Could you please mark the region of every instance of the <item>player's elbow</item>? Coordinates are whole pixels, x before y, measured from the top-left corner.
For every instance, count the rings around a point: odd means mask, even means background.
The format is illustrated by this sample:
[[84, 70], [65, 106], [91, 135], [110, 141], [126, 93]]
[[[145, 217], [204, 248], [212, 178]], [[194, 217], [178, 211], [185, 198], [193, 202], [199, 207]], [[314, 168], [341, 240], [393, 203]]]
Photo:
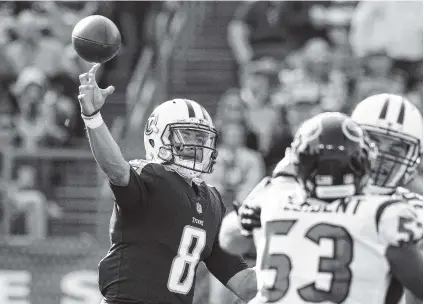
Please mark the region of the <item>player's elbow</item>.
[[107, 176], [110, 183], [116, 186], [119, 186], [124, 187], [128, 185], [130, 181], [130, 168], [129, 164], [125, 162], [119, 169], [112, 170], [104, 169], [103, 170]]
[[233, 211], [226, 216], [223, 220], [219, 236], [219, 241], [222, 248], [226, 251], [232, 254], [238, 254], [243, 255], [249, 252], [251, 248], [251, 244], [252, 240], [245, 237], [240, 234], [240, 227], [237, 215], [235, 211]]
[[415, 295], [418, 299], [423, 300], [423, 261], [422, 252], [416, 244], [408, 243], [410, 244], [404, 244], [400, 246], [391, 246], [387, 249], [386, 256], [390, 264], [392, 273], [401, 283], [404, 286]]

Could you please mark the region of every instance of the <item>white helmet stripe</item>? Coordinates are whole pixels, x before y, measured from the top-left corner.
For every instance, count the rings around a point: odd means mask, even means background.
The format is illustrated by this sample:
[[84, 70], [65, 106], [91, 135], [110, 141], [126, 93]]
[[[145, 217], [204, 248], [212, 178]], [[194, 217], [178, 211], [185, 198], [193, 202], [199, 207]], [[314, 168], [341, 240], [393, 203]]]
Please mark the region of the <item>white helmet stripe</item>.
[[194, 110], [195, 116], [197, 118], [201, 119], [205, 119], [204, 114], [203, 116], [203, 112], [200, 105], [199, 104], [195, 102], [189, 101], [192, 105]]
[[203, 106], [201, 106], [204, 117], [208, 122], [209, 123], [212, 125], [213, 125], [213, 122], [211, 117], [207, 111]]

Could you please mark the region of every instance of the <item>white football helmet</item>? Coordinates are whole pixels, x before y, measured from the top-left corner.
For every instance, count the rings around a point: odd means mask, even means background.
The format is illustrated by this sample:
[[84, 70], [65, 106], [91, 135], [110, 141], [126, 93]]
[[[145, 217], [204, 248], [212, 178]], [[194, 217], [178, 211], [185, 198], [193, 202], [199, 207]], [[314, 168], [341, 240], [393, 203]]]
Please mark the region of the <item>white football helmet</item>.
[[167, 165], [181, 175], [187, 178], [194, 178], [203, 173], [211, 173], [217, 156], [216, 144], [218, 135], [211, 118], [205, 109], [195, 101], [184, 99], [174, 99], [165, 102], [158, 106], [151, 114], [146, 124], [144, 134], [144, 142], [146, 153], [146, 160], [153, 161]]
[[354, 110], [352, 114], [352, 119], [362, 127], [368, 134], [371, 140], [376, 143], [378, 150], [378, 154], [376, 159], [372, 165], [372, 182], [374, 186], [386, 188], [393, 188], [407, 184], [415, 175], [422, 156], [423, 119], [419, 110], [409, 101], [405, 98], [401, 96], [390, 94], [377, 94], [369, 97], [359, 103]]

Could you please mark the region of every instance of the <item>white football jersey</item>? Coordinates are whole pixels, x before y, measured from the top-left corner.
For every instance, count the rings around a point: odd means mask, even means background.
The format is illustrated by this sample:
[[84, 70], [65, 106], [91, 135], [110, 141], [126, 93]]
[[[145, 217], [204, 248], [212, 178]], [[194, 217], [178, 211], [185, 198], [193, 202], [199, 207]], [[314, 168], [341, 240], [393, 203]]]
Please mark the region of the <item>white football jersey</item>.
[[258, 238], [257, 272], [258, 284], [258, 295], [251, 303], [314, 303], [375, 304], [384, 303], [391, 279], [389, 265], [385, 255], [389, 245], [397, 246], [404, 242], [414, 242], [422, 239], [422, 226], [412, 205], [389, 196], [371, 195], [353, 197], [328, 203], [317, 200], [309, 199], [294, 194], [289, 196], [275, 188], [262, 199], [269, 199], [262, 206], [261, 220], [262, 224], [262, 237]]
[[[262, 185], [258, 184], [259, 187], [256, 187], [248, 196], [244, 203], [249, 204], [249, 206], [258, 206], [263, 210], [269, 204], [276, 200], [274, 193], [283, 193], [286, 195], [295, 194], [299, 197], [304, 197], [305, 193], [303, 189], [293, 177], [285, 176], [279, 176], [271, 179], [266, 185]], [[263, 237], [262, 228], [253, 229], [253, 239], [256, 247], [258, 248], [258, 244]]]
[[395, 191], [392, 195], [393, 198], [399, 197], [406, 201], [415, 208], [420, 221], [422, 222], [423, 203], [423, 199], [422, 195], [420, 195], [405, 188], [401, 187], [397, 187]]

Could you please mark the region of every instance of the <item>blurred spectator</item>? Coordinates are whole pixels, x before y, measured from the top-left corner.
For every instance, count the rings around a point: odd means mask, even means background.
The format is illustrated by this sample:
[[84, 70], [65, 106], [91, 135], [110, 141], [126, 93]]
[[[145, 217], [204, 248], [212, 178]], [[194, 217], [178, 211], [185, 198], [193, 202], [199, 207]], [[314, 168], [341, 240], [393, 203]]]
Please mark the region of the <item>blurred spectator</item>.
[[18, 36], [16, 40], [8, 44], [6, 48], [6, 54], [12, 65], [13, 71], [16, 75], [26, 67], [32, 66], [36, 67], [42, 71], [48, 76], [53, 76], [62, 70], [62, 59], [64, 52], [64, 46], [60, 41], [55, 38], [43, 36], [42, 34], [42, 30], [45, 25], [36, 13], [30, 10], [26, 10], [21, 12], [17, 18], [15, 29]]
[[421, 82], [417, 82], [416, 85], [409, 90], [406, 95], [406, 98], [409, 100], [423, 113], [423, 83]]
[[231, 202], [234, 200], [242, 201], [256, 184], [261, 180], [265, 173], [263, 160], [260, 154], [246, 147], [244, 143], [246, 134], [245, 128], [242, 124], [235, 122], [228, 122], [221, 131], [221, 141], [218, 147], [218, 157], [212, 174], [203, 176], [207, 181], [216, 187], [224, 198], [223, 200], [227, 205], [227, 210], [231, 210]]
[[246, 113], [247, 123], [249, 127], [256, 135], [258, 139], [258, 150], [265, 155], [270, 148], [273, 134], [280, 131], [281, 121], [280, 113], [279, 112], [270, 101], [271, 93], [271, 79], [273, 75], [273, 70], [268, 66], [264, 66], [262, 61], [257, 61], [249, 64], [242, 77], [241, 96], [243, 102], [246, 108]]
[[15, 124], [17, 136], [17, 144], [24, 148], [33, 150], [40, 146], [49, 144], [63, 144], [67, 139], [67, 132], [57, 124], [55, 106], [58, 106], [57, 101], [48, 90], [47, 78], [43, 72], [35, 68], [30, 67], [23, 70], [15, 83], [13, 91], [17, 99], [18, 107], [18, 113], [15, 118]]
[[[85, 135], [82, 118], [80, 117], [79, 106], [76, 95], [78, 91], [78, 84], [66, 74], [61, 74], [50, 80], [50, 87], [46, 95], [46, 99], [53, 105], [53, 110], [55, 118], [55, 124], [66, 132], [65, 138], [70, 139], [72, 137]], [[58, 144], [65, 144], [69, 142], [65, 139], [63, 142], [59, 142]]]
[[351, 31], [351, 41], [353, 50], [356, 55], [360, 57], [365, 57], [368, 55], [384, 53], [393, 60], [394, 67], [403, 71], [407, 77], [407, 87], [413, 85], [412, 83], [418, 81], [422, 70], [423, 46], [423, 1], [391, 1], [387, 2], [373, 1], [366, 1], [359, 3], [353, 17]]
[[11, 41], [11, 31], [14, 26], [15, 22], [15, 18], [13, 15], [13, 2], [9, 1], [1, 1], [0, 4], [0, 21], [1, 19], [0, 28], [0, 45], [5, 45]]
[[224, 129], [228, 123], [239, 123], [245, 126], [246, 137], [245, 138], [245, 146], [250, 149], [254, 150], [258, 150], [258, 138], [256, 134], [248, 127], [247, 118], [247, 109], [240, 96], [240, 90], [236, 89], [229, 89], [221, 98], [219, 102], [216, 116], [214, 120], [217, 129], [220, 134]]
[[291, 52], [299, 48], [311, 37], [325, 37], [325, 30], [316, 27], [312, 22], [310, 16], [310, 10], [315, 4], [314, 2], [286, 1], [253, 1], [240, 3], [233, 19], [230, 23], [228, 29], [228, 36], [229, 44], [232, 49], [235, 58], [239, 65], [245, 65], [251, 61], [264, 57], [270, 56], [277, 59], [282, 59]]
[[319, 100], [323, 109], [334, 111], [342, 111], [346, 106], [348, 94], [348, 80], [345, 74], [334, 63], [334, 54], [330, 46], [325, 40], [318, 38], [314, 38], [307, 42], [303, 49], [300, 51], [297, 68], [293, 70], [287, 69], [282, 70], [279, 76], [282, 87], [282, 95], [279, 99], [284, 102], [284, 100], [310, 98]]
[[405, 93], [406, 87], [406, 75], [398, 70], [394, 69], [393, 60], [384, 53], [373, 53], [363, 58], [363, 68], [361, 73], [356, 81], [356, 85], [353, 94], [355, 103], [371, 95], [383, 93], [401, 94]]
[[248, 127], [255, 133], [258, 139], [258, 150], [264, 157], [266, 168], [266, 172], [270, 172], [275, 164], [284, 156], [286, 148], [291, 142], [291, 138], [286, 136], [287, 133], [284, 128], [284, 118], [281, 105], [277, 103], [273, 103], [271, 98], [272, 94], [272, 80], [275, 75], [274, 67], [267, 64], [267, 61], [260, 60], [260, 61], [250, 63], [245, 70], [242, 80], [241, 96], [246, 108], [246, 115]]
[[70, 44], [72, 38], [71, 34], [74, 26], [82, 19], [95, 13], [98, 7], [98, 3], [95, 1], [41, 1], [33, 3], [33, 8], [49, 21], [49, 29], [53, 37], [55, 37], [58, 41], [64, 45]]
[[[37, 189], [36, 182], [37, 178], [35, 168], [28, 166], [20, 166], [17, 171], [17, 178], [9, 184], [6, 190], [6, 202], [7, 206], [3, 206], [11, 211], [11, 218], [10, 229], [12, 235], [25, 234], [31, 239], [38, 240], [46, 237], [47, 231], [47, 214], [46, 210], [47, 200], [44, 194]], [[25, 224], [20, 225], [19, 221], [23, 216]]]

